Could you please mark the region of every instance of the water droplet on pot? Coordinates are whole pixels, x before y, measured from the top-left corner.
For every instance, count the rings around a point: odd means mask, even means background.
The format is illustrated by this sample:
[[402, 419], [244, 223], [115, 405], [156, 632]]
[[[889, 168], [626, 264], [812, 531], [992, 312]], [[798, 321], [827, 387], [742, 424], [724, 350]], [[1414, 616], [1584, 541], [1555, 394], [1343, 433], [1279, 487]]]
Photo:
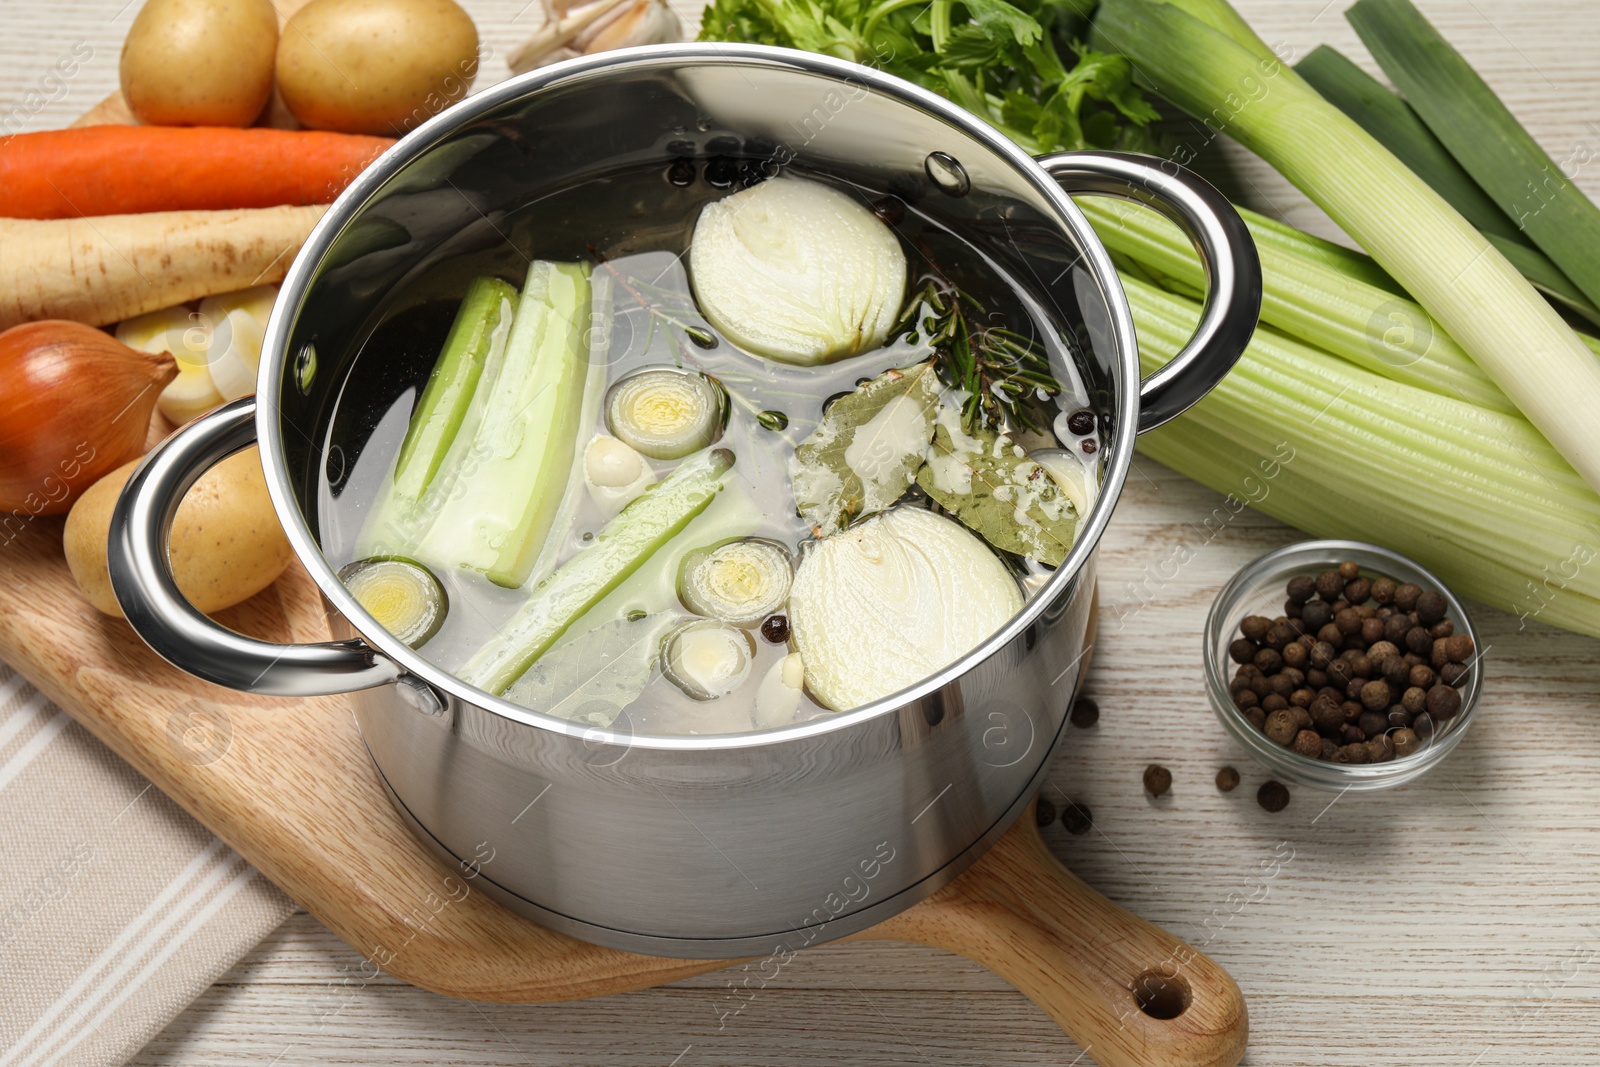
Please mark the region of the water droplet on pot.
[[971, 189], [970, 179], [963, 167], [954, 157], [944, 152], [936, 151], [929, 154], [925, 160], [925, 171], [928, 177], [942, 192], [953, 197], [965, 196]]

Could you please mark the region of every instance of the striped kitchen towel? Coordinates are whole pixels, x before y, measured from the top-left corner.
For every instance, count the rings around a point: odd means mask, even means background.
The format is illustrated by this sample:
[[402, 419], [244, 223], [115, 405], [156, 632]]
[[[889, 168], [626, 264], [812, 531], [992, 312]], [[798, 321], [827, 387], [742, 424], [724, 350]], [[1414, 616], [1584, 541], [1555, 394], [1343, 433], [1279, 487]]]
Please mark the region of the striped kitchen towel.
[[290, 914], [294, 904], [243, 860], [9, 668], [0, 664], [0, 1067], [98, 1067], [123, 1063]]

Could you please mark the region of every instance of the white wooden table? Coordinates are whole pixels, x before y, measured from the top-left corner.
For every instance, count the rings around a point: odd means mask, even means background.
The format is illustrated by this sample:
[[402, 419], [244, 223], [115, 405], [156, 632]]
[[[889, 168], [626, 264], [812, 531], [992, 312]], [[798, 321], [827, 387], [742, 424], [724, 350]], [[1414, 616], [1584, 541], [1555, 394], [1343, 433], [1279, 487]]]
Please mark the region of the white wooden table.
[[[1139, 461], [1101, 552], [1102, 637], [1088, 686], [1103, 710], [1098, 728], [1075, 732], [1044, 793], [1059, 806], [1069, 796], [1093, 810], [1094, 828], [1080, 837], [1052, 827], [1051, 846], [1080, 875], [1112, 898], [1202, 946], [1231, 970], [1248, 996], [1253, 1020], [1248, 1064], [1400, 1065], [1600, 1064], [1600, 644], [1484, 609], [1475, 610], [1486, 652], [1486, 707], [1454, 757], [1427, 779], [1384, 795], [1342, 797], [1296, 788], [1287, 811], [1269, 816], [1253, 799], [1263, 775], [1219, 730], [1204, 699], [1197, 655], [1202, 617], [1216, 589], [1241, 563], [1301, 535], [1248, 511], [1212, 538], [1197, 522], [1217, 504], [1216, 495], [1149, 462]], [[728, 971], [650, 991], [547, 1007], [483, 1005], [445, 999], [383, 977], [363, 983], [357, 954], [300, 913], [195, 1003], [133, 1061], [140, 1065], [525, 1064], [1072, 1064], [1079, 1053], [1038, 1009], [990, 974], [948, 953], [877, 944], [824, 947], [805, 954], [723, 1031], [716, 1023]], [[1600, 145], [1600, 9], [1590, 0], [1548, 0], [1512, 6], [1464, 0], [1422, 0], [1422, 6], [1558, 158]], [[63, 125], [115, 86], [118, 50], [138, 0], [0, 0], [0, 123], [13, 130]], [[1345, 0], [1238, 0], [1264, 38], [1303, 53], [1324, 40], [1366, 59], [1340, 13]], [[1329, 235], [1335, 232], [1305, 199], [1259, 165], [1240, 160], [1232, 192], [1248, 203]], [[468, 0], [485, 40], [497, 50], [484, 77], [504, 76], [503, 57], [540, 18], [520, 0]], [[1152, 761], [1172, 768], [1173, 793], [1157, 803], [1144, 796], [1140, 773]], [[75, 47], [93, 52], [59, 91], [40, 78]], [[1212, 783], [1222, 764], [1238, 767], [1244, 784], [1225, 796]], [[1162, 575], [1181, 541], [1194, 557], [1166, 581]], [[1600, 169], [1576, 175], [1590, 195], [1600, 194]], [[1262, 860], [1293, 855], [1264, 883]]]

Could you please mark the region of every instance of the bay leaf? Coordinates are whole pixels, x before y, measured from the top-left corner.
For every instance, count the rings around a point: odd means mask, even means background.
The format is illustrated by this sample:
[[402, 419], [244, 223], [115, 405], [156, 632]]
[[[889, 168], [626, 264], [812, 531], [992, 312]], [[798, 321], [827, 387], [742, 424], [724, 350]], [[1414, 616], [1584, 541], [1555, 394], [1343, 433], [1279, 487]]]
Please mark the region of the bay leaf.
[[900, 498], [910, 486], [930, 444], [941, 385], [930, 361], [902, 370], [889, 370], [832, 403], [814, 432], [796, 448], [790, 465], [791, 483], [799, 514], [823, 537], [829, 536], [859, 517], [882, 511]]
[[917, 474], [917, 484], [935, 501], [995, 548], [1036, 560], [1050, 566], [1060, 566], [1072, 544], [1078, 517], [1070, 500], [1042, 466], [1020, 453], [1010, 439], [982, 426], [969, 435], [961, 428], [959, 409], [941, 408], [926, 463]]
[[670, 611], [651, 614], [638, 619], [616, 618], [559, 643], [538, 659], [505, 693], [506, 698], [521, 706], [591, 726], [610, 727], [624, 707], [636, 700], [657, 671], [661, 639], [682, 616]]

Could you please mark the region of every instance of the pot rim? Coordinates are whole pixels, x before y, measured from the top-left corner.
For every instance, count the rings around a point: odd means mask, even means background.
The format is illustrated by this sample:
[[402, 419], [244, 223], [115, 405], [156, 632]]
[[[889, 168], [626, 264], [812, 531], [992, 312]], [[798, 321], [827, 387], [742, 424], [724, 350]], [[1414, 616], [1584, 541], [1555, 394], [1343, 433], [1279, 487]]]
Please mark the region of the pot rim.
[[[257, 384], [256, 432], [268, 492], [294, 551], [323, 594], [366, 642], [431, 687], [498, 717], [593, 744], [617, 744], [672, 751], [754, 748], [814, 738], [851, 728], [897, 710], [949, 685], [1019, 637], [1078, 576], [1103, 536], [1131, 465], [1138, 425], [1140, 372], [1131, 310], [1106, 249], [1067, 193], [1027, 152], [978, 117], [930, 91], [864, 64], [782, 47], [709, 42], [630, 47], [572, 59], [507, 79], [435, 115], [398, 141], [354, 179], [319, 220], [288, 269], [265, 332]], [[790, 726], [730, 734], [684, 735], [647, 734], [588, 726], [520, 706], [467, 684], [389, 634], [350, 595], [319, 548], [290, 484], [277, 421], [292, 323], [335, 239], [358, 218], [374, 194], [426, 150], [492, 110], [539, 92], [624, 71], [722, 64], [772, 68], [850, 81], [952, 124], [1005, 161], [1054, 208], [1056, 222], [1075, 240], [1106, 301], [1124, 381], [1115, 402], [1118, 432], [1105, 463], [1099, 494], [1062, 565], [1018, 614], [970, 652], [915, 685], [858, 708]]]

